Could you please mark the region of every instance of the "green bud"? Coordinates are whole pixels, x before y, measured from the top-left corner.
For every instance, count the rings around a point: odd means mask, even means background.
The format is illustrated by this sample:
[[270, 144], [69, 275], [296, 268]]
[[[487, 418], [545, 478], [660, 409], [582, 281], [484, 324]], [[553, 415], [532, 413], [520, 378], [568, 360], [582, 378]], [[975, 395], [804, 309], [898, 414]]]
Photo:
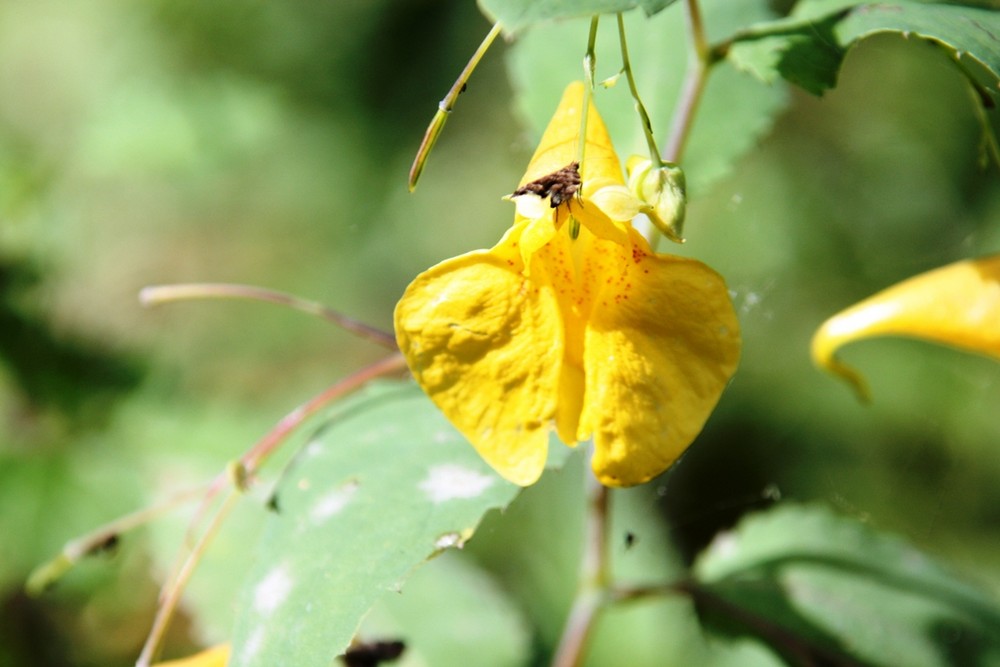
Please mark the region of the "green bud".
[[671, 240], [679, 243], [683, 243], [682, 231], [686, 210], [686, 181], [683, 171], [674, 163], [665, 163], [660, 167], [655, 167], [650, 159], [639, 156], [633, 156], [627, 161], [628, 187], [642, 203], [641, 210], [664, 235]]

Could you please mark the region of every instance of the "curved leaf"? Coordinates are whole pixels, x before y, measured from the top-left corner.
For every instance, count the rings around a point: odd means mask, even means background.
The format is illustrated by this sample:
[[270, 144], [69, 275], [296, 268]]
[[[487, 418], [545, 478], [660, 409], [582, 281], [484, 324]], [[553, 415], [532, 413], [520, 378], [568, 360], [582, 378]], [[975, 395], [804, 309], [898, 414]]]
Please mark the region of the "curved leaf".
[[507, 505], [519, 489], [496, 476], [415, 386], [403, 384], [373, 389], [345, 405], [339, 417], [313, 439], [288, 471], [274, 498], [274, 508], [257, 551], [256, 564], [241, 595], [233, 649], [234, 663], [246, 667], [282, 665], [326, 666], [349, 645], [365, 612], [387, 591], [398, 590], [414, 568], [435, 553], [465, 543], [486, 511]]
[[552, 20], [587, 17], [597, 14], [611, 14], [628, 11], [640, 6], [647, 16], [652, 16], [677, 0], [479, 0], [480, 9], [494, 21], [500, 22], [507, 33], [516, 33], [536, 23]]
[[991, 88], [991, 94], [1000, 78], [1000, 13], [989, 9], [901, 0], [890, 2], [863, 3], [840, 0], [802, 0], [789, 18], [757, 24], [738, 33], [725, 50], [725, 56], [738, 67], [769, 83], [781, 77], [817, 95], [836, 85], [837, 75], [847, 51], [858, 41], [878, 33], [895, 33], [907, 38], [923, 38], [938, 44], [959, 64], [969, 64], [963, 70], [982, 93]]
[[825, 508], [812, 508], [786, 503], [771, 511], [746, 518], [734, 531], [720, 535], [695, 564], [695, 580], [684, 586], [696, 602], [701, 618], [710, 630], [725, 636], [751, 636], [765, 642], [791, 665], [947, 667], [953, 665], [996, 665], [1000, 659], [1000, 606], [980, 589], [958, 579], [901, 539], [879, 534], [863, 523], [835, 515]]

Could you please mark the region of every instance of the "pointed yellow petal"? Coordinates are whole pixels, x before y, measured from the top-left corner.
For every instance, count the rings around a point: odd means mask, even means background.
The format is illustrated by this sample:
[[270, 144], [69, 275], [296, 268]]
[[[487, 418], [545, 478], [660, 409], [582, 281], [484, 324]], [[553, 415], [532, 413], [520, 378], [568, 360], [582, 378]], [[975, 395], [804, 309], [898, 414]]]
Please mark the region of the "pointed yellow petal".
[[225, 667], [230, 657], [230, 647], [227, 643], [211, 648], [207, 649], [187, 658], [158, 663], [153, 667]]
[[628, 486], [642, 483], [665, 470], [698, 435], [737, 366], [740, 348], [739, 327], [724, 281], [715, 271], [698, 261], [653, 253], [645, 239], [631, 229], [629, 247], [598, 241], [603, 251], [596, 254], [592, 268], [602, 289], [596, 294], [586, 333], [584, 353], [586, 387], [579, 431], [581, 441], [592, 433], [596, 444], [592, 467], [599, 480], [607, 486]]
[[562, 358], [563, 336], [557, 303], [551, 291], [524, 276], [517, 243], [525, 224], [513, 227], [492, 251], [477, 251], [448, 260], [419, 275], [407, 289], [395, 312], [396, 339], [416, 380], [447, 417], [497, 472], [514, 483], [526, 486], [536, 481], [545, 467], [549, 431], [556, 414], [556, 398]]
[[[553, 173], [580, 159], [579, 150], [579, 139], [585, 87], [582, 82], [574, 82], [567, 87], [520, 184], [520, 186]], [[584, 160], [580, 168], [581, 175], [585, 181], [592, 179], [606, 179], [619, 184], [624, 183], [621, 167], [605, 126], [595, 107], [591, 103], [587, 120], [587, 139]]]
[[869, 396], [863, 378], [837, 358], [836, 353], [845, 344], [874, 336], [895, 335], [929, 340], [1000, 358], [1000, 255], [974, 260], [961, 261], [911, 278], [878, 293], [828, 319], [815, 334], [812, 341], [812, 357], [818, 366], [847, 380], [864, 400]]

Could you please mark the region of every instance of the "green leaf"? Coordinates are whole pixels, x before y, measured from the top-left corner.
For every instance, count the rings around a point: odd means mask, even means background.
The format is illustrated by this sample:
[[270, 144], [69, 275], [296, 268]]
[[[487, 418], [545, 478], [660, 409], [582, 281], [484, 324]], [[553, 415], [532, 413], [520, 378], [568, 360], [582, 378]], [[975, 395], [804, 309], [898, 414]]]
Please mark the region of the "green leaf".
[[520, 491], [491, 471], [415, 385], [401, 384], [372, 389], [344, 405], [338, 416], [305, 449], [289, 469], [275, 496], [276, 511], [268, 520], [253, 569], [241, 596], [235, 634], [234, 663], [247, 667], [281, 665], [327, 665], [347, 647], [365, 613], [386, 591], [398, 591], [416, 566], [439, 551], [465, 543], [487, 510], [503, 507]]
[[837, 75], [847, 51], [860, 40], [878, 33], [896, 33], [908, 39], [921, 38], [939, 45], [958, 63], [981, 92], [994, 86], [1000, 78], [1000, 14], [995, 10], [901, 0], [894, 2], [862, 3], [839, 0], [803, 0], [790, 18], [760, 23], [736, 34], [725, 56], [738, 67], [769, 83], [781, 76], [815, 94], [821, 94], [836, 84]]
[[[709, 79], [683, 159], [689, 193], [697, 195], [727, 173], [742, 154], [753, 148], [760, 137], [770, 130], [774, 118], [784, 107], [788, 97], [782, 86], [761, 86], [756, 80], [730, 67], [716, 67]], [[586, 20], [538, 26], [520, 39], [509, 50], [509, 65], [517, 97], [518, 108], [538, 137], [547, 123], [566, 84], [583, 77], [582, 58], [586, 48], [589, 26]], [[683, 14], [677, 7], [647, 20], [635, 14], [625, 17], [630, 56], [639, 92], [649, 113], [660, 150], [665, 149], [672, 116], [681, 93], [689, 49]], [[609, 91], [598, 86], [594, 100], [609, 129], [617, 151], [624, 158], [631, 154], [648, 154], [642, 128], [626, 83], [622, 79]], [[704, 4], [705, 21], [713, 33], [730, 34], [741, 27], [772, 16], [765, 0], [708, 0]], [[613, 25], [604, 25], [597, 38], [597, 80], [603, 80], [617, 73], [621, 65], [620, 46]]]
[[401, 594], [391, 593], [385, 595], [365, 619], [360, 635], [365, 641], [403, 639], [406, 645], [405, 657], [408, 663], [439, 667], [519, 667], [528, 664], [531, 653], [531, 633], [522, 612], [496, 580], [464, 554], [452, 551], [436, 558], [412, 577]]
[[694, 565], [695, 581], [687, 585], [708, 628], [723, 635], [758, 637], [793, 665], [906, 665], [910, 667], [944, 667], [948, 665], [1000, 665], [1000, 606], [979, 589], [956, 578], [919, 551], [899, 539], [880, 534], [858, 521], [837, 516], [826, 509], [785, 503], [770, 512], [750, 516], [732, 532], [720, 535]]
[[612, 14], [628, 11], [640, 6], [647, 16], [652, 16], [672, 4], [676, 0], [479, 0], [479, 4], [483, 12], [494, 21], [500, 22], [508, 33], [516, 33], [537, 23], [553, 20], [588, 17], [598, 14]]

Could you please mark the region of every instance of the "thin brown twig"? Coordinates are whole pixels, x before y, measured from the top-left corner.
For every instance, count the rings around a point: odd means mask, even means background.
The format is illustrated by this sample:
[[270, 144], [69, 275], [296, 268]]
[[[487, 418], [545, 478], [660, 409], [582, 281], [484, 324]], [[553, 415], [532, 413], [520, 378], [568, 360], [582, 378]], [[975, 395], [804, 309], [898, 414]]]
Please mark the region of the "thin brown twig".
[[[347, 377], [336, 382], [320, 393], [286, 414], [276, 425], [235, 462], [235, 466], [238, 471], [237, 477], [246, 480], [252, 479], [262, 465], [287, 439], [304, 422], [335, 401], [361, 388], [371, 380], [401, 371], [406, 368], [405, 361], [401, 354], [394, 354], [364, 368]], [[214, 497], [233, 480], [233, 467], [229, 467], [217, 476], [210, 486], [193, 518], [188, 531], [188, 543], [190, 541]]]
[[687, 25], [692, 47], [691, 59], [682, 89], [680, 100], [673, 119], [671, 130], [664, 154], [665, 161], [679, 163], [689, 138], [695, 115], [703, 94], [712, 63], [710, 50], [706, 37], [700, 9], [697, 0], [685, 0]]
[[145, 306], [154, 306], [177, 301], [200, 299], [241, 299], [268, 302], [289, 307], [318, 316], [355, 335], [388, 349], [397, 350], [395, 339], [392, 334], [363, 323], [317, 302], [303, 299], [287, 293], [249, 285], [225, 283], [193, 283], [151, 286], [142, 289], [139, 295], [140, 303]]
[[608, 553], [609, 513], [609, 489], [601, 484], [588, 469], [586, 473], [588, 504], [585, 520], [584, 539], [584, 551], [581, 567], [579, 587], [574, 600], [552, 663], [552, 667], [578, 667], [583, 664], [591, 635], [598, 619], [608, 600], [608, 587], [610, 578]]
[[[404, 356], [397, 353], [383, 359], [335, 383], [316, 396], [294, 409], [279, 421], [277, 425], [236, 461], [211, 482], [189, 525], [184, 543], [160, 593], [158, 611], [137, 667], [147, 667], [154, 658], [184, 589], [200, 558], [211, 542], [239, 493], [271, 455], [287, 440], [290, 435], [308, 419], [335, 401], [359, 389], [373, 379], [401, 371], [406, 367]], [[234, 488], [200, 536], [195, 539], [200, 524], [204, 518], [213, 499], [227, 484], [235, 481]]]
[[191, 550], [175, 577], [166, 581], [160, 595], [161, 600], [151, 629], [135, 667], [148, 667], [157, 656], [168, 628], [181, 596], [197, 565], [228, 514], [234, 508], [239, 495], [235, 490], [226, 499], [198, 541]]

